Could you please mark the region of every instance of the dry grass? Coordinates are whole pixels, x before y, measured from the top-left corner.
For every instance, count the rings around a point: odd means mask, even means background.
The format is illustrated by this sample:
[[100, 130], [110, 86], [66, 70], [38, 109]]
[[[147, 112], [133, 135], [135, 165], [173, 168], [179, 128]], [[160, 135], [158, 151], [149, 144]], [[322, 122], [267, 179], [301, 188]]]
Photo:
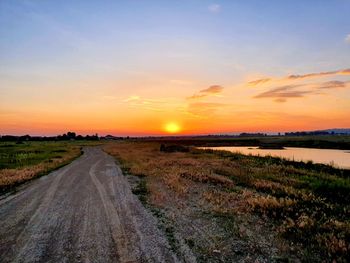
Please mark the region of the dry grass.
[[156, 177], [164, 182], [167, 187], [180, 194], [187, 194], [188, 180], [206, 183], [218, 184], [228, 186], [233, 186], [232, 180], [224, 176], [217, 174], [211, 170], [209, 164], [203, 165], [202, 160], [188, 157], [188, 153], [172, 153], [170, 158], [168, 153], [163, 153], [159, 151], [159, 146], [152, 144], [146, 144], [139, 143], [134, 146], [133, 144], [126, 144], [120, 143], [116, 148], [113, 144], [105, 146], [105, 150], [109, 153], [115, 156], [122, 161], [122, 166], [128, 170], [132, 174], [138, 176], [149, 176]]
[[269, 223], [274, 222], [279, 231], [280, 235], [294, 242], [303, 244], [313, 261], [323, 258], [327, 261], [344, 262], [349, 261], [350, 249], [350, 229], [349, 225], [350, 211], [349, 203], [345, 201], [349, 199], [349, 179], [317, 171], [303, 169], [287, 165], [279, 164], [273, 159], [239, 155], [226, 152], [217, 152], [192, 149], [188, 152], [163, 153], [159, 151], [160, 145], [155, 143], [133, 142], [112, 143], [105, 146], [106, 151], [116, 157], [131, 174], [141, 176], [146, 178], [149, 191], [148, 201], [160, 208], [166, 206], [166, 201], [169, 197], [165, 195], [164, 187], [179, 196], [185, 197], [190, 194], [195, 182], [203, 185], [200, 202], [202, 206], [209, 206], [212, 212], [231, 215], [244, 214], [259, 215]]

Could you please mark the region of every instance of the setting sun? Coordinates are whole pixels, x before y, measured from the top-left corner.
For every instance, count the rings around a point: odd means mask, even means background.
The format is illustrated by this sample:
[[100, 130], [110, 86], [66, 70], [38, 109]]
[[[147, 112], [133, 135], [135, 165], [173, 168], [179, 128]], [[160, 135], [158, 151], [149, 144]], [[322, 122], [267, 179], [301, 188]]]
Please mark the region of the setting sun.
[[177, 123], [174, 122], [170, 122], [166, 124], [165, 127], [165, 131], [169, 133], [177, 133], [179, 132], [181, 128], [180, 127]]

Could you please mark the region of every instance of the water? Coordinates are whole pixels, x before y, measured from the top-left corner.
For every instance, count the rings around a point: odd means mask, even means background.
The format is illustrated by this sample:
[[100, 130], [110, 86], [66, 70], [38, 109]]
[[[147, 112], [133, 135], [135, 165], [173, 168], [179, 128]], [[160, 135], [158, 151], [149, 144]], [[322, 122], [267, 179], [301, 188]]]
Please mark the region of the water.
[[222, 150], [233, 152], [238, 152], [247, 155], [251, 154], [257, 156], [269, 156], [280, 157], [291, 160], [298, 161], [302, 161], [306, 162], [311, 160], [315, 163], [319, 163], [331, 165], [335, 167], [340, 168], [350, 169], [350, 150], [321, 149], [307, 148], [286, 147], [286, 148], [281, 150], [267, 149], [259, 149], [256, 147], [242, 147], [231, 146], [227, 147], [200, 147], [205, 149]]

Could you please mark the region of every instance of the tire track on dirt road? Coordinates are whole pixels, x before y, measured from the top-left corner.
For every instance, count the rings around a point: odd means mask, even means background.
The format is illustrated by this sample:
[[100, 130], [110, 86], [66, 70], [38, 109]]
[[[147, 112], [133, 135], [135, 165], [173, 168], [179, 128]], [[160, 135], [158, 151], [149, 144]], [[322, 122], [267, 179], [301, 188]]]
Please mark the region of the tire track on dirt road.
[[136, 260], [134, 256], [132, 251], [128, 251], [128, 247], [127, 245], [128, 241], [127, 236], [122, 226], [118, 215], [111, 201], [108, 197], [106, 191], [103, 186], [98, 180], [95, 175], [96, 166], [97, 166], [101, 160], [94, 164], [91, 168], [89, 172], [90, 176], [99, 193], [105, 212], [107, 216], [110, 227], [111, 234], [115, 243], [117, 244], [118, 255], [121, 262], [135, 262]]

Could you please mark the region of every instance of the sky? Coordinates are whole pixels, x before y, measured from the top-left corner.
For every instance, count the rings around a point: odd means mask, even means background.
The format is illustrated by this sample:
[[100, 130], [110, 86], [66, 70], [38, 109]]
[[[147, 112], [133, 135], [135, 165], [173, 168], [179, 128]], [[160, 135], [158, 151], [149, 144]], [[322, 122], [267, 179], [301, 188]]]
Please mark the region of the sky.
[[0, 0], [0, 134], [11, 134], [54, 135], [69, 131], [85, 134], [92, 133], [135, 136], [175, 134], [221, 134], [241, 132], [278, 132], [350, 127], [350, 0], [285, 0], [208, 1], [204, 0], [143, 1], [139, 0], [89, 1]]

